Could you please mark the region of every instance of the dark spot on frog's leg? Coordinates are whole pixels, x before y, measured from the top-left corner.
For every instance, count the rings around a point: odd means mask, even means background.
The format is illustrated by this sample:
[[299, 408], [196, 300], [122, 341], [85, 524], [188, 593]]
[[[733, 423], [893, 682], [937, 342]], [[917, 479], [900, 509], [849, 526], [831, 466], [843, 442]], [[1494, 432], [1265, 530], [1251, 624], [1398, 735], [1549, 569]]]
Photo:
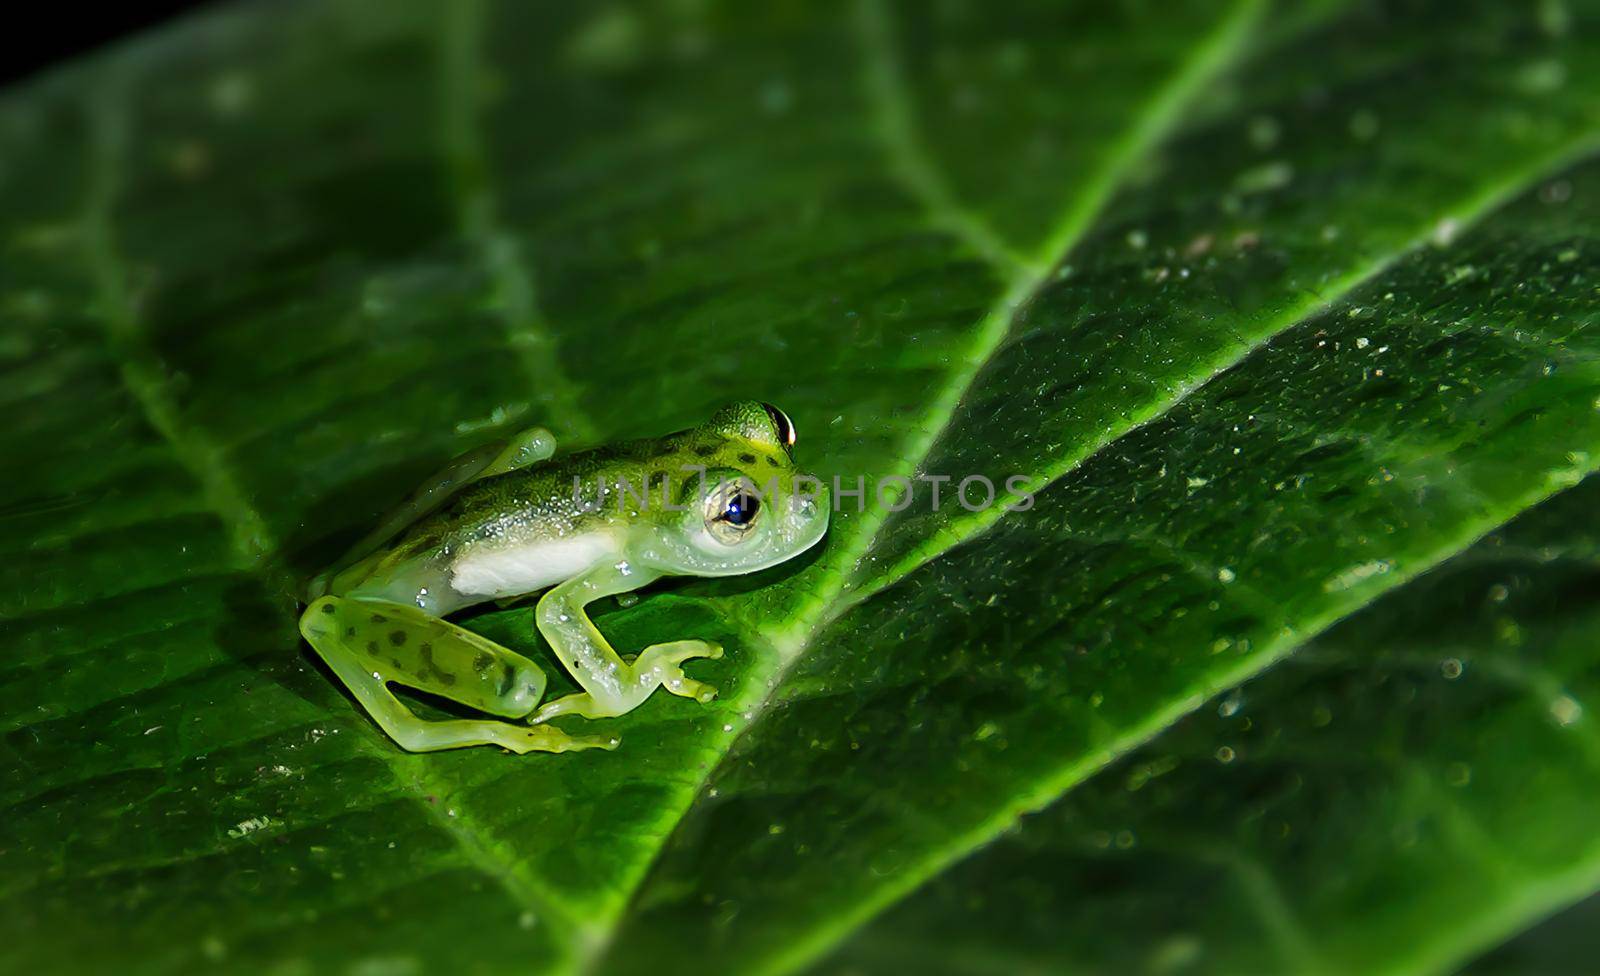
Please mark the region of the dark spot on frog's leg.
[[516, 678], [516, 670], [514, 666], [506, 662], [503, 666], [502, 674], [496, 694], [502, 697], [508, 694], [512, 688]]
[[780, 466], [778, 462], [773, 458], [768, 456], [764, 459], [767, 466], [773, 468], [779, 468]]
[[332, 603], [327, 603], [322, 606], [321, 611], [322, 613], [330, 615], [336, 613], [336, 606]]
[[345, 628], [344, 636], [347, 638], [352, 638], [356, 636], [356, 628], [352, 626]]
[[494, 662], [494, 657], [490, 654], [481, 650], [475, 657], [473, 664], [474, 670], [478, 675], [486, 677], [489, 668]]
[[369, 654], [376, 656], [379, 652], [379, 647], [377, 641], [368, 641], [366, 644], [366, 649]]
[[434, 675], [444, 686], [452, 686], [457, 682], [457, 677], [454, 673], [438, 672]]
[[372, 623], [377, 624], [385, 623], [387, 618], [380, 614], [373, 613], [370, 619]]
[[406, 643], [407, 637], [406, 633], [402, 630], [397, 629], [390, 632], [388, 636], [389, 641], [393, 646], [398, 647], [402, 646]]
[[746, 453], [742, 453], [738, 456], [741, 462], [747, 464], [751, 464], [755, 463], [757, 459], [754, 454]]
[[694, 453], [701, 457], [710, 457], [716, 452], [716, 448], [711, 445], [699, 445], [694, 448]]
[[443, 672], [438, 669], [433, 659], [433, 646], [431, 642], [422, 642], [418, 648], [418, 655], [420, 659], [420, 663], [416, 670], [416, 674], [423, 679], [432, 677], [442, 680], [444, 676]]

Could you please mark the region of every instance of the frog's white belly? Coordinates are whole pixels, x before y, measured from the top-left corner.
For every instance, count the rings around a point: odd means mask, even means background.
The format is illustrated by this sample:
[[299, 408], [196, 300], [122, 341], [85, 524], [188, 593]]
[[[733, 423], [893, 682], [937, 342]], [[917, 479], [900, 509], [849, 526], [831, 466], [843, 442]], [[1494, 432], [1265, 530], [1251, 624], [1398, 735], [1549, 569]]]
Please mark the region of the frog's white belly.
[[476, 548], [464, 554], [450, 566], [450, 585], [460, 595], [485, 599], [499, 599], [524, 595], [569, 579], [605, 560], [616, 558], [616, 539], [608, 532], [591, 532], [582, 535], [490, 549]]

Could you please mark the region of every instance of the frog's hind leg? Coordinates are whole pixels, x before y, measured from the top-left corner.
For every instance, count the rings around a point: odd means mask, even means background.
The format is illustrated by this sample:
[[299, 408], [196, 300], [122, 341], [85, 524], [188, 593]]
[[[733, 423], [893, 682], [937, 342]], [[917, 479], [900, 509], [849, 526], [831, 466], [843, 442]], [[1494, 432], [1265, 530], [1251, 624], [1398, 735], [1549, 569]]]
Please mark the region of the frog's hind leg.
[[615, 747], [615, 738], [574, 736], [548, 726], [527, 726], [492, 720], [425, 721], [411, 712], [387, 687], [392, 682], [444, 697], [487, 713], [513, 719], [528, 716], [544, 692], [545, 676], [533, 662], [482, 637], [412, 607], [386, 602], [327, 596], [312, 602], [300, 620], [301, 633], [385, 732], [407, 751], [420, 752], [474, 745], [497, 745], [517, 753]]
[[340, 574], [373, 555], [407, 528], [440, 508], [464, 486], [474, 481], [529, 467], [547, 460], [555, 454], [555, 437], [545, 428], [534, 426], [506, 440], [484, 445], [454, 458], [441, 470], [425, 481], [404, 501], [386, 515], [373, 530], [355, 544], [331, 567], [310, 581], [304, 593], [308, 601], [326, 594]]

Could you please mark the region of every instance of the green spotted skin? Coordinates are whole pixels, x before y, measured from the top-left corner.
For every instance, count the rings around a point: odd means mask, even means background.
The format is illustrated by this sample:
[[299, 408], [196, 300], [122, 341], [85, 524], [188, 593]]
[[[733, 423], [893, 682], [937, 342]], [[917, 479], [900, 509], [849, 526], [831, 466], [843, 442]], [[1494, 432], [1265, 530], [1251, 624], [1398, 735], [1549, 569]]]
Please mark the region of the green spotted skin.
[[[721, 656], [721, 646], [692, 639], [653, 644], [625, 663], [590, 621], [583, 607], [598, 598], [628, 593], [665, 575], [723, 576], [753, 572], [788, 560], [821, 540], [828, 522], [827, 491], [793, 465], [794, 424], [774, 407], [748, 400], [725, 407], [701, 426], [657, 438], [626, 441], [554, 460], [554, 439], [545, 430], [530, 430], [502, 446], [464, 456], [422, 488], [340, 564], [311, 582], [301, 632], [385, 731], [403, 747], [419, 751], [488, 743], [519, 752], [614, 746], [612, 737], [571, 735], [541, 723], [563, 714], [602, 719], [630, 711], [657, 689], [707, 702], [716, 693], [681, 670], [688, 659]], [[486, 601], [516, 599], [547, 588], [535, 616], [540, 632], [583, 691], [537, 708], [547, 684], [535, 662], [442, 619], [448, 613]], [[533, 727], [486, 721], [422, 722], [393, 695], [390, 684], [431, 692], [501, 719], [532, 719]]]
[[542, 700], [547, 678], [533, 662], [512, 653], [489, 640], [410, 607], [327, 597], [318, 601], [310, 626], [336, 635], [345, 647], [355, 649], [359, 661], [401, 683], [447, 689], [451, 699], [485, 713], [512, 718], [525, 716]]

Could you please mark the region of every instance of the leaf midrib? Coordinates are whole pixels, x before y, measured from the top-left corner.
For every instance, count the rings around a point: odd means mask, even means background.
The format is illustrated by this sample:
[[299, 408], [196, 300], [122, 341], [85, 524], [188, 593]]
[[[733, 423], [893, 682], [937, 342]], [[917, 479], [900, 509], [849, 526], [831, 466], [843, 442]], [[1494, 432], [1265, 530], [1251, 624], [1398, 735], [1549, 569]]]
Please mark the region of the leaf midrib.
[[1506, 508], [1474, 523], [1411, 563], [1379, 578], [1380, 582], [1363, 591], [1360, 600], [1322, 612], [1306, 620], [1224, 671], [1210, 676], [1211, 681], [1169, 701], [1105, 747], [1059, 767], [1054, 775], [1040, 780], [1031, 791], [1016, 794], [972, 828], [953, 836], [943, 847], [928, 851], [920, 862], [902, 866], [872, 897], [847, 907], [830, 925], [816, 927], [808, 938], [791, 944], [787, 951], [775, 955], [756, 971], [773, 975], [793, 972], [817, 960], [848, 934], [922, 886], [924, 882], [1007, 829], [1028, 813], [1044, 808], [1103, 768], [1148, 742], [1221, 691], [1239, 685], [1377, 597], [1412, 580], [1468, 548], [1516, 516], [1600, 469], [1600, 458], [1584, 458], [1585, 464], [1551, 476]]
[[[1169, 137], [1181, 108], [1218, 74], [1230, 67], [1265, 5], [1263, 0], [1237, 0], [1206, 38], [1138, 114], [1079, 193], [1073, 195], [1059, 220], [1033, 258], [1020, 258], [981, 221], [959, 206], [914, 133], [910, 97], [892, 50], [891, 29], [881, 3], [867, 4], [857, 22], [867, 97], [876, 112], [876, 128], [890, 167], [922, 204], [934, 224], [955, 231], [980, 257], [1004, 261], [1012, 273], [1001, 296], [978, 323], [964, 368], [954, 371], [909, 444], [896, 474], [913, 475], [952, 422], [962, 399], [1011, 331], [1017, 311], [1047, 285], [1054, 270], [1087, 231], [1136, 161]], [[709, 782], [737, 739], [749, 733], [772, 702], [772, 691], [834, 617], [851, 572], [874, 543], [889, 513], [875, 507], [854, 521], [855, 531], [816, 588], [817, 594], [786, 632], [752, 634], [775, 654], [781, 663], [770, 681], [750, 683], [768, 691], [737, 710], [744, 726], [723, 741], [666, 822], [676, 824]], [[624, 886], [623, 906], [629, 905], [665, 845]], [[620, 919], [626, 915], [626, 906], [607, 921], [605, 938], [583, 972], [599, 963]]]
[[[843, 938], [1033, 810], [1046, 806], [1111, 762], [1141, 746], [1222, 689], [1238, 685], [1366, 603], [1462, 551], [1521, 512], [1569, 486], [1565, 482], [1550, 485], [1472, 528], [1469, 535], [1401, 573], [1390, 573], [1382, 587], [1363, 592], [1361, 602], [1297, 624], [1284, 641], [1270, 645], [1261, 653], [1244, 659], [1208, 687], [1174, 699], [1096, 755], [1067, 764], [1026, 794], [1018, 794], [975, 828], [957, 835], [918, 863], [904, 867], [878, 891], [878, 896], [858, 903], [770, 959], [760, 972], [771, 974], [790, 973], [816, 961]], [[1197, 390], [1274, 337], [1338, 301], [1407, 254], [1426, 244], [1430, 235], [1425, 233], [1374, 263], [1370, 271], [1348, 279], [1304, 305], [1303, 310], [1190, 387], [1049, 475], [1049, 484], [1059, 480], [1132, 431], [1162, 417]], [[998, 522], [998, 515], [962, 519], [967, 530], [907, 559], [857, 589], [845, 590], [818, 623], [819, 630], [956, 546], [975, 538]], [[1542, 174], [1559, 170], [1596, 150], [1596, 135], [1586, 133], [1568, 146], [1480, 195], [1455, 218], [1464, 230], [1537, 181]], [[1436, 957], [1408, 972], [1422, 972], [1441, 959], [1459, 959], [1470, 953], [1470, 948], [1436, 946]], [[1574, 877], [1592, 878], [1600, 868], [1588, 866]], [[1563, 903], [1553, 897], [1539, 903], [1551, 910]], [[1600, 471], [1600, 462], [1578, 469], [1584, 474]], [[1581, 882], [1555, 888], [1581, 891]]]
[[[912, 133], [897, 64], [868, 66], [868, 90], [881, 104], [879, 128], [892, 168], [931, 213], [934, 224], [958, 233], [967, 245], [992, 263], [1002, 263], [1015, 272], [1003, 295], [978, 326], [972, 354], [930, 412], [923, 436], [914, 440], [899, 474], [914, 474], [952, 422], [962, 398], [1009, 334], [1016, 312], [1049, 282], [1049, 274], [1081, 239], [1134, 161], [1169, 137], [1177, 111], [1209, 80], [1222, 72], [1240, 48], [1262, 4], [1241, 0], [1132, 127], [1085, 194], [1078, 195], [1035, 259], [1022, 258], [956, 201]], [[1041, 472], [1032, 491], [1043, 491], [1137, 429], [1162, 418], [1217, 376], [1232, 369], [1270, 341], [1337, 303], [1431, 240], [1435, 227], [1447, 219], [1463, 232], [1546, 176], [1597, 150], [1597, 134], [1585, 133], [1430, 220], [1402, 245], [1378, 256], [1277, 316], [1258, 338], [1206, 361], [1171, 395], [1158, 400], [1080, 452]], [[775, 688], [827, 627], [851, 610], [947, 552], [989, 530], [1008, 510], [998, 505], [959, 517], [954, 532], [942, 532], [882, 573], [854, 586], [850, 577], [876, 543], [888, 514], [874, 509], [856, 521], [857, 531], [816, 590], [817, 595], [784, 632], [755, 634], [782, 662], [771, 680], [752, 683], [767, 690], [741, 711], [745, 724], [722, 746], [691, 794], [698, 798], [737, 740], [751, 733], [771, 705]], [[924, 870], [904, 870], [883, 896], [839, 915], [840, 924], [818, 930], [773, 959], [764, 971], [783, 974], [812, 962], [843, 937], [1025, 813], [1055, 799], [1107, 763], [1141, 745], [1205, 700], [1186, 695], [1172, 700], [1102, 754], [1066, 766], [1025, 799], [1015, 801], [929, 858]], [[1285, 629], [1283, 640], [1232, 668], [1216, 688], [1236, 686], [1355, 609], [1348, 607]], [[1443, 547], [1405, 573], [1393, 574], [1382, 588], [1363, 593], [1363, 603], [1461, 551], [1520, 512], [1566, 486], [1546, 484], [1529, 499], [1484, 524], [1472, 526], [1464, 543]], [[866, 5], [860, 26], [867, 51], [893, 57], [880, 2]], [[628, 887], [630, 903], [654, 862]], [[680, 821], [691, 799], [672, 820]], [[626, 910], [607, 926], [612, 931]]]
[[[1003, 292], [978, 325], [964, 367], [954, 372], [905, 449], [905, 460], [891, 474], [909, 479], [921, 466], [952, 423], [965, 396], [1010, 333], [1017, 313], [1049, 283], [1053, 271], [1079, 242], [1137, 162], [1171, 135], [1180, 109], [1232, 63], [1265, 5], [1264, 0], [1235, 0], [1210, 33], [1146, 105], [1106, 154], [1080, 192], [1072, 195], [1061, 217], [1032, 258], [1018, 265]], [[852, 572], [875, 543], [891, 512], [876, 506], [856, 520], [854, 533], [817, 588], [818, 596], [798, 614], [790, 629], [767, 638], [787, 664], [800, 656], [827, 623]], [[879, 115], [878, 127], [892, 159], [905, 154], [896, 119], [910, 116], [911, 97], [903, 88], [867, 86]], [[925, 207], [943, 206], [942, 197], [921, 198]], [[884, 36], [886, 28], [864, 32], [868, 38]], [[984, 242], [966, 242], [983, 254]], [[951, 226], [966, 226], [965, 217], [951, 221]], [[875, 54], [887, 58], [892, 45]], [[886, 72], [891, 79], [899, 76], [893, 67]], [[867, 57], [874, 57], [874, 47], [867, 46]]]

